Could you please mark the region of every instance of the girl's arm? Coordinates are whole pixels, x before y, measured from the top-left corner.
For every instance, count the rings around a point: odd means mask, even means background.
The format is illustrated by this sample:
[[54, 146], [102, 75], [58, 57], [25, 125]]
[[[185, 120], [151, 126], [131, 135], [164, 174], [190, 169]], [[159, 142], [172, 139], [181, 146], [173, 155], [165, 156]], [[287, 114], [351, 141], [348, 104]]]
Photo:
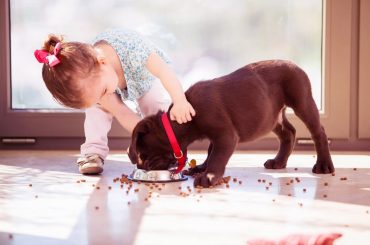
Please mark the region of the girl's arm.
[[117, 119], [121, 126], [127, 130], [130, 134], [132, 133], [134, 128], [139, 121], [141, 120], [140, 117], [124, 104], [118, 96], [117, 94], [113, 93], [111, 94], [107, 94], [102, 97], [99, 103], [102, 108], [109, 112]]
[[171, 120], [176, 120], [179, 124], [184, 123], [191, 121], [191, 117], [195, 115], [195, 111], [191, 104], [187, 100], [181, 85], [174, 72], [163, 60], [156, 52], [152, 52], [148, 58], [146, 65], [147, 69], [155, 76], [160, 79], [164, 87], [168, 92], [173, 102], [173, 106], [170, 113]]

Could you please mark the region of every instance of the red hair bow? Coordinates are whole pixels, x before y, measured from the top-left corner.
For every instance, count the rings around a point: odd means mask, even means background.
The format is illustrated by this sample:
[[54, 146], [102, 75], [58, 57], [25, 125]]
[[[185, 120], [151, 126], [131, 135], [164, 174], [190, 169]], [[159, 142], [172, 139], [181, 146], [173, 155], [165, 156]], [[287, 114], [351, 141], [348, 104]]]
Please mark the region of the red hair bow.
[[43, 63], [47, 64], [51, 67], [52, 67], [60, 63], [60, 61], [57, 57], [56, 55], [58, 54], [61, 48], [61, 44], [59, 41], [55, 46], [53, 54], [50, 54], [50, 53], [43, 50], [35, 50], [34, 54], [39, 63]]

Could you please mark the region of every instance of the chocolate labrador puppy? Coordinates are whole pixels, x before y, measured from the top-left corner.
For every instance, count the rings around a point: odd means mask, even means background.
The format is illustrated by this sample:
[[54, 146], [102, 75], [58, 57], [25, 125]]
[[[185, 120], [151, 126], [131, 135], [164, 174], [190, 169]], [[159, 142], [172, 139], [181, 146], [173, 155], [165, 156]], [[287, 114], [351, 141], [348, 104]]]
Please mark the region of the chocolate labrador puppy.
[[[187, 99], [192, 105], [197, 113], [191, 122], [180, 124], [171, 120], [171, 126], [183, 152], [186, 152], [188, 145], [197, 140], [207, 138], [211, 141], [208, 150], [208, 155], [204, 163], [190, 170], [190, 174], [201, 173], [195, 177], [194, 185], [208, 187], [217, 183], [222, 177], [229, 159], [233, 153], [238, 142], [252, 141], [272, 131], [278, 136], [280, 145], [276, 158], [267, 160], [263, 165], [268, 169], [281, 169], [286, 167], [288, 158], [292, 151], [295, 143], [295, 129], [288, 121], [285, 115], [285, 107], [293, 108], [295, 114], [302, 120], [310, 132], [317, 152], [317, 161], [312, 169], [313, 173], [322, 174], [334, 173], [334, 168], [329, 150], [326, 133], [320, 123], [318, 110], [312, 96], [310, 82], [305, 72], [292, 62], [280, 60], [270, 60], [249, 64], [227, 75], [211, 80], [198, 82], [187, 90], [185, 94]], [[162, 125], [161, 118], [162, 111], [156, 115], [148, 116], [138, 123], [133, 132], [129, 153], [130, 160], [142, 169], [151, 170], [167, 170], [171, 164], [176, 162], [169, 140]]]

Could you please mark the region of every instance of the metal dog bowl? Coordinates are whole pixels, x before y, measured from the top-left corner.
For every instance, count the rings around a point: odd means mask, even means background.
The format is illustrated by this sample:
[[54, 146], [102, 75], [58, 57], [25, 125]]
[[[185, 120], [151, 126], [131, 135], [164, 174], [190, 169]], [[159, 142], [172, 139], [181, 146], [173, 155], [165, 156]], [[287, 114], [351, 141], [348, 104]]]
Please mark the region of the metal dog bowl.
[[148, 171], [140, 169], [135, 169], [127, 178], [133, 181], [150, 182], [158, 182], [162, 183], [167, 182], [173, 182], [184, 181], [188, 179], [187, 177], [182, 174], [182, 172], [176, 174], [172, 171], [168, 170], [154, 170]]

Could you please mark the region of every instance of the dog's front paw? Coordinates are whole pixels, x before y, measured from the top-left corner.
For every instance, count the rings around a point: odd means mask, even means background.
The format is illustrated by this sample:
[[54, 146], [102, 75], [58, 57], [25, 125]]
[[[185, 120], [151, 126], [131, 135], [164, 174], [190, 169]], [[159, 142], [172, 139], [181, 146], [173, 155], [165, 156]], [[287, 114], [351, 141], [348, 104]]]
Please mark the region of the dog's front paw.
[[195, 166], [194, 168], [189, 168], [188, 170], [184, 170], [183, 173], [184, 175], [193, 176], [197, 174], [203, 173], [206, 169], [208, 164], [204, 163], [203, 164]]
[[264, 167], [267, 169], [281, 169], [286, 168], [286, 162], [280, 162], [274, 159], [270, 159], [268, 160], [264, 163]]
[[221, 176], [219, 176], [213, 173], [207, 172], [209, 173], [204, 172], [203, 173], [196, 176], [194, 180], [194, 185], [195, 187], [199, 187], [208, 188], [212, 186], [215, 186], [220, 182]]
[[317, 161], [312, 170], [313, 173], [318, 174], [326, 174], [333, 173], [335, 170], [333, 163], [329, 160], [330, 161]]

